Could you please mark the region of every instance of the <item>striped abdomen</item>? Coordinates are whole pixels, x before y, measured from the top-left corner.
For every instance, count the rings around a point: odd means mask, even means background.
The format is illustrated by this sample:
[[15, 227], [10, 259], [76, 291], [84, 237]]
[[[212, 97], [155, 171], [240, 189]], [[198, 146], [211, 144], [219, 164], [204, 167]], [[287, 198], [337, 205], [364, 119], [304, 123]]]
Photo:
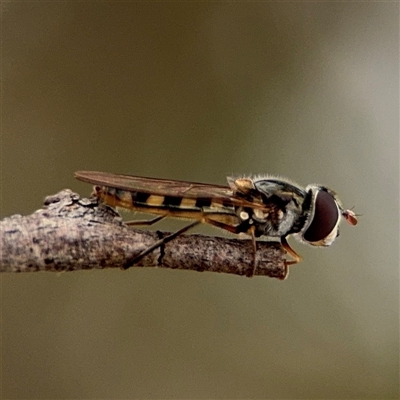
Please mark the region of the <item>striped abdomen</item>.
[[131, 210], [163, 215], [167, 214], [179, 217], [183, 217], [187, 216], [193, 218], [192, 214], [201, 213], [205, 211], [209, 212], [235, 214], [234, 206], [229, 202], [221, 199], [205, 198], [194, 198], [179, 196], [169, 196], [157, 195], [141, 192], [125, 190], [111, 187], [101, 186], [95, 186], [95, 195], [99, 198], [101, 202], [113, 207], [119, 207]]

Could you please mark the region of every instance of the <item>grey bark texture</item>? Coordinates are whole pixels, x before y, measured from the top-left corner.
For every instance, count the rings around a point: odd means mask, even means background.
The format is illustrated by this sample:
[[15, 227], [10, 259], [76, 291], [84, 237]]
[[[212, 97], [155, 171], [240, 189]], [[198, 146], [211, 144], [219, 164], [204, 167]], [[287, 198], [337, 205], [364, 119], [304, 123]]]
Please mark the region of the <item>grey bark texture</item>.
[[[43, 207], [32, 214], [27, 216], [17, 215], [0, 220], [0, 272], [71, 271], [86, 269], [121, 268], [129, 266], [129, 260], [168, 233], [133, 229], [127, 226], [115, 210], [98, 202], [96, 198], [82, 198], [77, 194], [67, 189], [46, 198]], [[133, 267], [156, 267], [227, 273], [245, 276], [252, 270], [253, 253], [250, 240], [227, 239], [223, 238], [192, 234], [179, 236], [161, 247], [156, 249], [136, 263]], [[257, 268], [254, 274], [281, 279], [287, 277], [287, 269], [285, 265], [285, 251], [278, 242], [257, 242]]]

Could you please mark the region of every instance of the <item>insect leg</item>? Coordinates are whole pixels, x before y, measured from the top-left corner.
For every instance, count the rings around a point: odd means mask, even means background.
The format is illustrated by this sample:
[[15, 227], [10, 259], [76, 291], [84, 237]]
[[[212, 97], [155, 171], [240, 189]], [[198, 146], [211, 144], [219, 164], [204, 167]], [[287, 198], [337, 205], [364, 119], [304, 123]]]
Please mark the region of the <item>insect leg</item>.
[[286, 239], [286, 237], [281, 237], [281, 243], [283, 247], [294, 259], [295, 260], [285, 261], [286, 266], [293, 265], [299, 263], [301, 260], [302, 262], [302, 257], [293, 250], [290, 246]]
[[125, 222], [126, 225], [132, 226], [139, 225], [148, 226], [153, 224], [161, 220], [167, 216], [165, 215], [161, 215], [149, 220], [134, 220]]
[[253, 268], [250, 273], [247, 274], [247, 277], [251, 277], [255, 274], [257, 266], [257, 261], [256, 257], [257, 253], [257, 247], [255, 235], [255, 227], [253, 225], [249, 230], [250, 234], [251, 232], [251, 236], [253, 255]]
[[212, 219], [206, 216], [204, 218], [204, 222], [214, 226], [225, 230], [231, 233], [236, 234], [240, 233], [237, 226], [233, 225], [227, 224], [223, 222]]
[[122, 268], [127, 269], [133, 265], [145, 256], [157, 248], [172, 240], [181, 234], [187, 231], [193, 227], [203, 222], [201, 221], [203, 220], [198, 220], [194, 222], [171, 234], [157, 241], [147, 248], [139, 253], [139, 254], [130, 259], [127, 264]]

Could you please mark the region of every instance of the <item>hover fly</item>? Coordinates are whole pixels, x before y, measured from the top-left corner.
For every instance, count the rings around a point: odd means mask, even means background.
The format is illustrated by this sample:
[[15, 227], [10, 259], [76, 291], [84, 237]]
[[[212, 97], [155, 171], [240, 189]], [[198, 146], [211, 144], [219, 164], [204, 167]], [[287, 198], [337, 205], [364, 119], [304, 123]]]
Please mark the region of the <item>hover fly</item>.
[[150, 225], [166, 217], [176, 217], [194, 220], [192, 223], [158, 241], [138, 254], [134, 259], [133, 264], [156, 248], [201, 223], [206, 223], [235, 234], [244, 233], [251, 237], [253, 253], [253, 268], [249, 276], [254, 274], [256, 267], [256, 238], [263, 236], [279, 238], [284, 249], [294, 258], [285, 262], [287, 266], [301, 262], [301, 257], [289, 245], [287, 237], [292, 235], [301, 242], [316, 246], [330, 246], [339, 234], [339, 223], [342, 216], [350, 225], [357, 225], [357, 215], [351, 210], [344, 209], [335, 192], [325, 186], [310, 184], [305, 189], [285, 179], [269, 176], [243, 177], [227, 177], [228, 186], [224, 186], [181, 181], [140, 177], [99, 172], [79, 171], [74, 175], [78, 179], [95, 185], [94, 192], [101, 202], [113, 207], [118, 207], [158, 215], [153, 219], [146, 221], [132, 221], [130, 225], [142, 224]]

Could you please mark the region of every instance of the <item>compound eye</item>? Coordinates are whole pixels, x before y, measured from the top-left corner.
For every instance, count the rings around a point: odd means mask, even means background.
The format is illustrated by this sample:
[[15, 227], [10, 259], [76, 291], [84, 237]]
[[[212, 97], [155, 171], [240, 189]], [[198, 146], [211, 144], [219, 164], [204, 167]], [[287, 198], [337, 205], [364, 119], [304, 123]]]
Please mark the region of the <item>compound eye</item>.
[[309, 242], [318, 242], [323, 240], [331, 234], [337, 224], [340, 217], [337, 204], [333, 196], [324, 190], [320, 190], [316, 195], [314, 215], [310, 225], [303, 235], [304, 239]]

